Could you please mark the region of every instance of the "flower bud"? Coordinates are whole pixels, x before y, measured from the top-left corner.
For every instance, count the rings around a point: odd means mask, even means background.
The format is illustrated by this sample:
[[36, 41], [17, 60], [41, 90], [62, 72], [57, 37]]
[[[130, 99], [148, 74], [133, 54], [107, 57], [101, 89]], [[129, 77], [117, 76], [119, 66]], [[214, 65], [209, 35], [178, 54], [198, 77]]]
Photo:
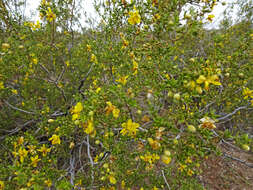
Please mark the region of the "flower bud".
[[196, 132], [196, 128], [192, 125], [188, 125], [187, 127], [188, 131], [193, 133]]
[[7, 43], [2, 43], [2, 48], [5, 49], [9, 49], [10, 47], [11, 46]]
[[55, 121], [52, 119], [48, 119], [48, 123], [51, 123]]
[[178, 101], [180, 100], [180, 95], [181, 94], [177, 93], [173, 95], [175, 96], [173, 98]]
[[243, 144], [242, 147], [243, 150], [248, 151], [250, 150], [250, 148], [247, 144]]

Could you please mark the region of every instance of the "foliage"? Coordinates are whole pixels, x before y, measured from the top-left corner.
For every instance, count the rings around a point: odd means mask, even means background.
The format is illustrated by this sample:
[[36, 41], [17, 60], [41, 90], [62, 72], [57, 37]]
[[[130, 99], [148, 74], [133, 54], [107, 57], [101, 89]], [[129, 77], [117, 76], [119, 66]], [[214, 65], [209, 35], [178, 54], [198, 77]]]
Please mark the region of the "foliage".
[[[224, 24], [219, 30], [206, 30], [203, 25], [213, 21], [214, 15], [209, 13], [219, 3], [215, 0], [195, 1], [182, 0], [164, 1], [156, 0], [138, 1], [114, 0], [101, 3], [95, 2], [95, 6], [102, 20], [98, 28], [74, 31], [74, 26], [78, 21], [74, 11], [76, 0], [52, 1], [42, 0], [39, 9], [41, 20], [33, 23], [23, 18], [21, 23], [15, 22], [15, 12], [8, 12], [9, 18], [1, 15], [0, 54], [0, 115], [1, 123], [0, 138], [2, 150], [0, 154], [0, 189], [134, 189], [204, 189], [196, 177], [201, 174], [201, 163], [212, 154], [223, 155], [216, 145], [226, 142], [234, 143], [245, 151], [252, 150], [252, 135], [253, 83], [253, 36], [252, 21], [248, 18], [228, 27]], [[198, 4], [200, 9], [192, 9], [179, 18], [185, 4]], [[1, 10], [8, 11], [4, 1], [0, 1]], [[181, 19], [187, 23], [182, 25]]]

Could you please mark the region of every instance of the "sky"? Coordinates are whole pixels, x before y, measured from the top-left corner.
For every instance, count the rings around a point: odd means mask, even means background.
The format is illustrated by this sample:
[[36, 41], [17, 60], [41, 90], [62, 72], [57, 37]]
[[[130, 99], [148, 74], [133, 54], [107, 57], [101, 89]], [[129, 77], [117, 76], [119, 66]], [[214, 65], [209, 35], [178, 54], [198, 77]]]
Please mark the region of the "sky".
[[[224, 6], [220, 3], [217, 4], [219, 5], [216, 5], [212, 13], [209, 13], [215, 15], [215, 17], [212, 23], [206, 25], [205, 27], [209, 29], [216, 28], [218, 28], [219, 24], [223, 17], [222, 14], [225, 9], [232, 3], [236, 1], [234, 0], [223, 0], [220, 2], [226, 2], [226, 5]], [[25, 13], [27, 16], [31, 16], [33, 12], [34, 13], [36, 14], [33, 16], [32, 17], [34, 21], [38, 20], [39, 19], [38, 12], [36, 12], [36, 10], [40, 2], [40, 0], [27, 0], [27, 8]], [[96, 19], [97, 18], [94, 7], [93, 6], [93, 0], [83, 0], [83, 7], [84, 7], [87, 14], [90, 18], [90, 16]], [[85, 18], [82, 18], [83, 22], [82, 25], [85, 26], [86, 26], [85, 22]], [[232, 12], [234, 13], [231, 13], [232, 18], [235, 17], [236, 12]]]

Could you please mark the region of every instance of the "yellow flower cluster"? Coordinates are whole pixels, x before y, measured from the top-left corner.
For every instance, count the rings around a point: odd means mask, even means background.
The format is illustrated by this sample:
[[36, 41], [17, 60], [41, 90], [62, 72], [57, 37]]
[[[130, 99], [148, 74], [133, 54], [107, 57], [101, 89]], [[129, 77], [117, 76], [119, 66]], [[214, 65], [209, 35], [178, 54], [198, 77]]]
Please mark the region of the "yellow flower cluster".
[[244, 97], [244, 99], [251, 98], [249, 97], [253, 98], [253, 90], [251, 90], [248, 88], [244, 88], [242, 93]]
[[149, 143], [152, 148], [152, 149], [156, 150], [159, 149], [161, 145], [157, 140], [153, 140], [152, 138], [149, 138], [147, 139]]
[[109, 100], [107, 103], [106, 101], [107, 107], [105, 108], [106, 114], [107, 115], [108, 115], [112, 112], [114, 118], [118, 118], [119, 116], [120, 110], [115, 107]]
[[171, 162], [171, 154], [169, 150], [165, 150], [163, 155], [162, 155], [161, 159], [163, 163], [168, 164]]
[[51, 22], [55, 20], [56, 18], [56, 14], [53, 13], [50, 7], [48, 7], [48, 10], [46, 12], [46, 16], [48, 21]]
[[98, 63], [97, 58], [93, 53], [91, 56], [91, 59], [90, 59], [92, 63], [98, 64], [96, 63]]
[[155, 163], [156, 161], [160, 159], [160, 156], [154, 153], [152, 154], [150, 152], [146, 153], [144, 156], [140, 156], [140, 159], [144, 160], [143, 161], [148, 163], [151, 164]]
[[129, 14], [130, 17], [128, 19], [129, 24], [134, 25], [139, 24], [141, 21], [141, 17], [138, 11], [136, 10], [134, 11], [130, 11]]
[[41, 26], [39, 21], [36, 21], [36, 23], [30, 22], [26, 22], [25, 21], [24, 26], [28, 26], [34, 31], [40, 28]]
[[91, 118], [89, 121], [88, 119], [88, 122], [84, 124], [83, 125], [84, 132], [89, 135], [91, 135], [95, 136], [95, 133], [93, 121]]
[[126, 85], [127, 81], [127, 78], [130, 76], [126, 75], [128, 76], [123, 76], [116, 80], [116, 82], [118, 82], [122, 84], [122, 85]]
[[24, 158], [27, 157], [28, 151], [24, 148], [20, 148], [18, 151], [19, 159], [20, 157], [20, 162], [23, 163], [24, 162]]
[[204, 75], [200, 75], [198, 79], [197, 79], [195, 83], [195, 81], [191, 81], [186, 85], [191, 89], [196, 89], [196, 91], [200, 94], [202, 94], [203, 91], [201, 86], [199, 85], [204, 84], [204, 89], [207, 90], [209, 89], [209, 85], [211, 84], [216, 85], [221, 85], [221, 83], [219, 81], [219, 77], [217, 75], [213, 75], [205, 77]]
[[80, 116], [80, 113], [83, 109], [82, 103], [80, 102], [78, 102], [71, 111], [72, 115], [72, 119], [73, 121], [77, 120]]
[[140, 124], [133, 122], [132, 121], [130, 118], [128, 121], [122, 124], [123, 129], [119, 132], [123, 134], [123, 136], [127, 135], [131, 137], [135, 137], [136, 136], [136, 132], [138, 131], [137, 127], [138, 129], [139, 125]]

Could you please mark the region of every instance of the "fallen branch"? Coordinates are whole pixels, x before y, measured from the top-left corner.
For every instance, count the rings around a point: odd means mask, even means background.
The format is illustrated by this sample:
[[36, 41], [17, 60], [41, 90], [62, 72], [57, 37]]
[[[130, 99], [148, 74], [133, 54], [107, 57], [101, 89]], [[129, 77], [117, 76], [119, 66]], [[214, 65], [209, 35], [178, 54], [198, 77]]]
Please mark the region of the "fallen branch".
[[223, 153], [223, 156], [231, 159], [239, 162], [251, 168], [253, 168], [253, 164], [250, 164], [245, 161], [238, 159], [240, 158], [232, 157], [232, 156], [225, 153]]

